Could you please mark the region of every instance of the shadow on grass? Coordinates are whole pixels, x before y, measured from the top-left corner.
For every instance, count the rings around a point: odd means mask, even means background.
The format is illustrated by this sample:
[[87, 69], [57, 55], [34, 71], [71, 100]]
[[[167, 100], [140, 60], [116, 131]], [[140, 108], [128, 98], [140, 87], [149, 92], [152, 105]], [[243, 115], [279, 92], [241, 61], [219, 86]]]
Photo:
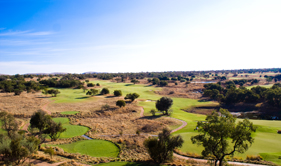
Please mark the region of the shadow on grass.
[[77, 99], [85, 99], [90, 97], [76, 97], [78, 98], [74, 98]]
[[127, 84], [124, 86], [131, 86], [136, 84]]
[[108, 96], [106, 97], [104, 98], [110, 98], [119, 97], [117, 96]]

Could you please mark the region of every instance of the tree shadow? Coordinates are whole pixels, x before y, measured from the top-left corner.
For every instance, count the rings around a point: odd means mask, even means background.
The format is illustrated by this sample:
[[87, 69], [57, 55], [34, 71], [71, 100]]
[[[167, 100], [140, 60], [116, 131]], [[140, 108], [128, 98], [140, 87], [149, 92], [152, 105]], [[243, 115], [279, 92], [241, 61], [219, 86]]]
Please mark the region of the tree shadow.
[[38, 98], [53, 98], [50, 96], [37, 96], [39, 97], [35, 97]]
[[166, 115], [156, 115], [154, 116], [145, 116], [138, 118], [141, 119], [145, 119], [152, 120], [157, 119]]
[[127, 84], [124, 86], [131, 86], [136, 84]]
[[124, 165], [125, 166], [160, 166], [162, 165], [152, 162], [129, 162]]
[[108, 96], [106, 97], [104, 98], [110, 98], [119, 97], [117, 96]]
[[87, 96], [83, 97], [78, 97], [74, 99], [85, 99], [90, 97], [85, 97]]

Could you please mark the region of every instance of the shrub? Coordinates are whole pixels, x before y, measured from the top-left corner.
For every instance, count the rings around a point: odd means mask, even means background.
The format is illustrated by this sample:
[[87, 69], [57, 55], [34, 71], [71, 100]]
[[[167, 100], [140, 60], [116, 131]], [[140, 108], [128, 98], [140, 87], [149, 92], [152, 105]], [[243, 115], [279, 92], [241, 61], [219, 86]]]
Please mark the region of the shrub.
[[100, 93], [100, 94], [104, 95], [105, 94], [109, 94], [109, 89], [107, 88], [103, 88]]
[[167, 86], [168, 84], [168, 82], [163, 80], [160, 81], [160, 86]]
[[130, 99], [132, 102], [141, 95], [138, 94], [136, 93], [129, 93], [131, 94], [127, 94], [124, 99]]
[[262, 156], [258, 155], [257, 156], [251, 155], [247, 155], [246, 160], [256, 161], [260, 161], [263, 160]]
[[177, 81], [176, 83], [175, 81], [175, 85], [178, 85]]
[[155, 109], [151, 109], [150, 114], [151, 112], [152, 116], [155, 116], [156, 112], [156, 110]]
[[160, 163], [162, 163], [171, 160], [173, 156], [173, 150], [176, 148], [181, 147], [183, 143], [183, 138], [182, 140], [181, 136], [173, 136], [172, 138], [170, 131], [167, 129], [163, 129], [163, 130], [160, 134], [159, 132], [158, 138], [152, 138], [150, 137], [144, 141], [144, 145], [146, 148], [150, 156], [155, 162]]
[[115, 90], [114, 92], [114, 96], [122, 96], [122, 91], [120, 90]]
[[121, 109], [121, 107], [125, 107], [126, 104], [124, 100], [119, 100], [116, 102], [116, 106], [119, 106]]
[[100, 86], [99, 82], [98, 84], [97, 82], [96, 86]]
[[101, 109], [103, 110], [107, 110], [111, 107], [107, 104], [103, 105], [102, 105]]
[[87, 86], [88, 87], [94, 87], [96, 85], [92, 83], [88, 83]]
[[278, 130], [277, 133], [280, 134], [281, 134], [281, 130]]

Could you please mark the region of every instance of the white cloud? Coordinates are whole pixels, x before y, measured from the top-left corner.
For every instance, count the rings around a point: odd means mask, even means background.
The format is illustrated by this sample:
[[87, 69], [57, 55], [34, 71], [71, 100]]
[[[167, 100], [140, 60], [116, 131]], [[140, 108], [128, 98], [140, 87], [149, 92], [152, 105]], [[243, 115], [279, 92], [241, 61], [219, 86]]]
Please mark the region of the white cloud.
[[0, 33], [0, 36], [45, 36], [54, 34], [54, 32], [50, 31], [33, 32], [31, 30], [28, 30], [24, 31], [11, 31]]

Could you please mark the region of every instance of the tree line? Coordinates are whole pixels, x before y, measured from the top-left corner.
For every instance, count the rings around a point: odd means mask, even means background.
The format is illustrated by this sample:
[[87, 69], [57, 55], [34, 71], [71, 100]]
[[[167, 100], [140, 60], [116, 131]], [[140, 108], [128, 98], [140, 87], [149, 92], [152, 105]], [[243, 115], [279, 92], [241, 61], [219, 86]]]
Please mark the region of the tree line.
[[225, 88], [220, 85], [220, 83], [214, 83], [206, 84], [204, 85], [205, 89], [203, 95], [211, 98], [212, 99], [216, 100], [223, 104], [229, 105], [237, 103], [255, 103], [260, 102], [267, 103], [270, 105], [274, 107], [281, 108], [281, 84], [279, 83], [274, 84], [271, 88], [267, 88], [259, 86], [253, 87], [250, 89], [244, 88], [246, 87], [241, 86], [238, 88], [236, 88], [236, 84], [232, 81], [229, 81], [225, 83]]

